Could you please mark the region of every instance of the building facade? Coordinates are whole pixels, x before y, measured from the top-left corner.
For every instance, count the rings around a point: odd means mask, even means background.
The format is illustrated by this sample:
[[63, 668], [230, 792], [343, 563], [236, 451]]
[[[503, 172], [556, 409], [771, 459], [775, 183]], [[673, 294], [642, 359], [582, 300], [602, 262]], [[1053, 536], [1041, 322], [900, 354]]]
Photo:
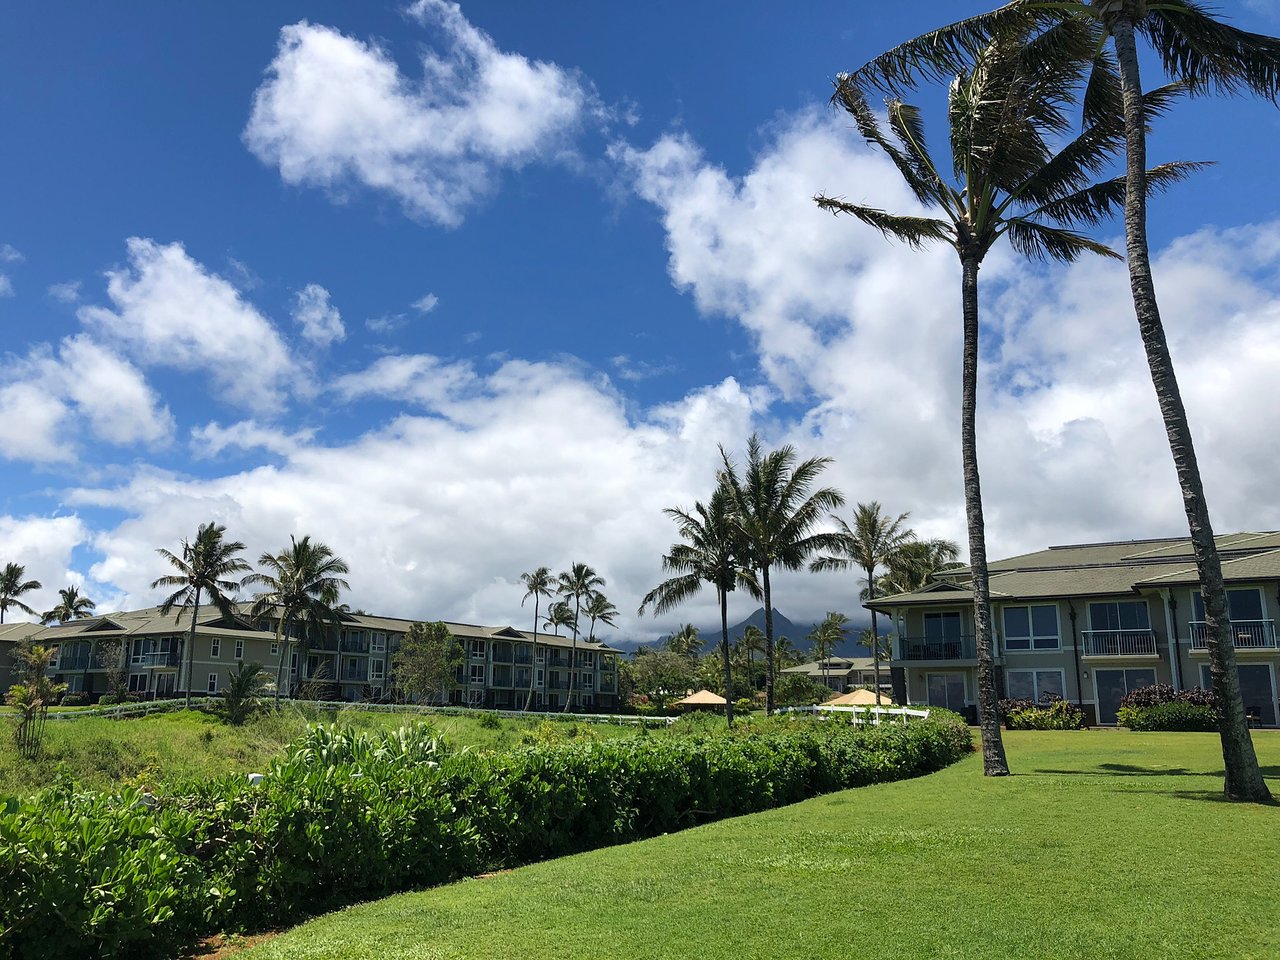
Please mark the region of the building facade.
[[[1162, 682], [1180, 689], [1210, 686], [1203, 606], [1190, 541], [1183, 538], [1059, 546], [989, 564], [989, 580], [998, 695], [1038, 699], [1049, 693], [1082, 705], [1091, 724], [1114, 725], [1121, 698], [1134, 688]], [[947, 707], [977, 720], [977, 666], [969, 570], [961, 569], [940, 574], [921, 591], [876, 599], [866, 605], [890, 616], [894, 631], [891, 673], [896, 698], [903, 702]], [[1276, 611], [1280, 609], [1280, 532], [1228, 534], [1218, 537], [1244, 704], [1253, 723], [1274, 728], [1280, 715], [1276, 684], [1280, 657], [1275, 628]]]
[[[859, 658], [832, 656], [828, 658], [784, 668], [781, 673], [802, 675], [827, 686], [835, 693], [841, 694], [865, 687], [874, 690], [876, 679], [875, 665], [871, 657]], [[881, 688], [887, 695], [890, 691], [891, 674], [888, 663], [882, 660], [879, 673]]]
[[[287, 643], [275, 616], [251, 619], [244, 604], [229, 617], [208, 606], [198, 618], [193, 652], [189, 651], [190, 612], [160, 614], [158, 608], [106, 614], [51, 627], [23, 624], [23, 637], [56, 650], [50, 675], [72, 692], [95, 698], [109, 690], [109, 659], [124, 671], [127, 691], [153, 700], [185, 695], [189, 675], [194, 695], [217, 695], [225, 689], [231, 672], [241, 663], [261, 663], [272, 681], [280, 674], [285, 696], [379, 702], [394, 698], [393, 658], [414, 621], [355, 613], [339, 613], [337, 623], [310, 630], [291, 624]], [[523, 708], [532, 681], [535, 709], [562, 709], [569, 692], [573, 640], [543, 633], [535, 635], [511, 628], [445, 622], [464, 653], [453, 690], [442, 692], [441, 702], [495, 709]], [[579, 639], [573, 669], [574, 709], [611, 711], [617, 708], [619, 650]]]

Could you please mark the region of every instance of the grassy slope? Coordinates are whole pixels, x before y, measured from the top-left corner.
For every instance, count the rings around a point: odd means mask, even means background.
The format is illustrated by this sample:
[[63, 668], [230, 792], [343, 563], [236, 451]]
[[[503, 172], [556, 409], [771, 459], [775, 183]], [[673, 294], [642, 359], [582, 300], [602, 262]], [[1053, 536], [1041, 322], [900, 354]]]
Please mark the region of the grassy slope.
[[0, 793], [28, 795], [64, 773], [90, 788], [107, 789], [122, 783], [153, 785], [163, 778], [207, 777], [233, 772], [262, 771], [290, 740], [302, 733], [308, 721], [339, 722], [363, 729], [392, 728], [426, 719], [436, 725], [452, 744], [495, 750], [517, 744], [526, 733], [539, 731], [545, 736], [577, 734], [596, 736], [633, 736], [636, 729], [538, 719], [500, 719], [494, 727], [483, 726], [478, 717], [411, 714], [381, 714], [347, 710], [338, 714], [306, 712], [288, 706], [280, 713], [261, 716], [240, 728], [230, 727], [211, 715], [195, 711], [124, 720], [88, 718], [47, 722], [43, 756], [33, 764], [20, 759], [6, 724], [0, 725]]
[[[1138, 734], [1098, 731], [1080, 733], [1007, 733], [1014, 778], [984, 781], [977, 756], [931, 777], [839, 793], [783, 809], [427, 891], [397, 896], [318, 919], [241, 955], [246, 960], [321, 958], [548, 958], [696, 958], [700, 960], [774, 958], [948, 957], [1235, 958], [1280, 957], [1280, 809], [1220, 803], [1221, 763], [1217, 737], [1205, 734]], [[1255, 738], [1274, 791], [1280, 795], [1280, 734], [1261, 732]]]

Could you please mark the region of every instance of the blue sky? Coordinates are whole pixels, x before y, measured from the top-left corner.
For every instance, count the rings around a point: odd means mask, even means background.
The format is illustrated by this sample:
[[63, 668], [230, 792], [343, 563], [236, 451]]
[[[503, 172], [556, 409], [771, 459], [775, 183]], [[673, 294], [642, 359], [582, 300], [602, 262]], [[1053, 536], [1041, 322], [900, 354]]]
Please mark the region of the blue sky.
[[[519, 623], [519, 572], [584, 559], [609, 577], [615, 602], [629, 614], [654, 579], [671, 532], [659, 510], [707, 495], [719, 442], [739, 450], [750, 431], [837, 459], [830, 478], [851, 498], [911, 511], [921, 533], [964, 539], [955, 430], [954, 265], [942, 251], [917, 256], [815, 211], [807, 198], [821, 190], [891, 206], [909, 203], [892, 174], [825, 106], [832, 74], [980, 4], [901, 4], [859, 23], [848, 4], [443, 4], [310, 3], [211, 6], [146, 3], [12, 11], [0, 41], [0, 94], [9, 148], [0, 155], [0, 309], [7, 353], [0, 383], [0, 559], [22, 561], [49, 589], [78, 581], [107, 607], [149, 602], [158, 546], [171, 546], [214, 517], [256, 554], [311, 532], [352, 561], [353, 603], [392, 614]], [[1064, 540], [1162, 535], [1179, 530], [1178, 501], [1117, 270], [1102, 264], [1044, 270], [997, 255], [985, 270], [989, 361], [983, 441], [993, 553]], [[1183, 105], [1155, 131], [1151, 158], [1216, 159], [1217, 167], [1153, 206], [1151, 224], [1176, 358], [1181, 358], [1218, 523], [1224, 530], [1280, 525], [1261, 437], [1273, 411], [1280, 219], [1272, 180], [1280, 112], [1264, 102], [1207, 100]], [[830, 576], [787, 580], [778, 606], [799, 621], [853, 605], [851, 584]], [[1226, 11], [1240, 27], [1280, 32], [1280, 4], [1261, 1]], [[627, 617], [622, 631], [636, 637], [664, 626]]]

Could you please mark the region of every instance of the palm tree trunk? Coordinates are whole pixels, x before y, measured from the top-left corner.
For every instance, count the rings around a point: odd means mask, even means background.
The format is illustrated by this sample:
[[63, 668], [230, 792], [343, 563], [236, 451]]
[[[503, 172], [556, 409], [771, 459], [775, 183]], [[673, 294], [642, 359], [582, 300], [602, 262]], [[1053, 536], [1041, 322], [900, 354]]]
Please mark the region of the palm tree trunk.
[[719, 590], [719, 596], [722, 625], [722, 636], [721, 645], [725, 686], [726, 712], [727, 725], [732, 728], [734, 721], [732, 691], [732, 678], [729, 643], [729, 632], [727, 620], [727, 591]]
[[96, 640], [90, 640], [89, 647], [88, 658], [86, 662], [86, 666], [82, 674], [82, 686], [81, 693], [87, 695], [88, 691], [89, 672], [92, 665], [96, 644]]
[[276, 679], [275, 702], [275, 709], [279, 711], [280, 699], [280, 689], [283, 682], [284, 665], [288, 649], [287, 635], [288, 629], [287, 619], [283, 615], [277, 620], [276, 635], [276, 642], [279, 653]]
[[562, 709], [562, 713], [568, 713], [572, 703], [575, 690], [575, 679], [577, 670], [576, 657], [576, 647], [578, 635], [577, 617], [579, 612], [577, 600], [575, 606], [575, 617], [573, 628], [568, 686], [565, 705]]
[[766, 563], [762, 568], [763, 591], [765, 608], [765, 643], [766, 675], [766, 716], [773, 716], [775, 706], [773, 657], [774, 649], [773, 623], [769, 567]]
[[[881, 705], [880, 662], [880, 651], [877, 612], [873, 607], [871, 613], [872, 641], [873, 665], [875, 688], [875, 701], [877, 706]], [[873, 601], [875, 597], [874, 574], [874, 568], [866, 569], [867, 577], [868, 599]]]
[[1249, 732], [1239, 684], [1234, 643], [1229, 631], [1224, 581], [1188, 421], [1180, 393], [1156, 299], [1146, 234], [1146, 178], [1145, 121], [1133, 21], [1124, 13], [1111, 24], [1121, 75], [1126, 133], [1126, 180], [1125, 221], [1127, 260], [1136, 315], [1181, 490], [1205, 608], [1207, 643], [1225, 770], [1224, 793], [1229, 800], [1264, 802], [1272, 799], [1260, 769]]
[[200, 603], [200, 590], [197, 589], [193, 606], [189, 638], [188, 642], [187, 671], [184, 709], [190, 710], [191, 706], [193, 671], [197, 620]]
[[1000, 731], [994, 668], [984, 523], [976, 445], [976, 411], [979, 326], [978, 321], [978, 259], [972, 255], [962, 256], [963, 342], [962, 407], [962, 454], [970, 559], [973, 576], [973, 598], [978, 667], [979, 702], [978, 706], [985, 776], [1006, 776], [1010, 773]]
[[539, 615], [539, 597], [535, 592], [535, 611], [530, 679], [528, 696], [523, 712], [528, 712], [532, 709], [535, 693], [536, 665], [537, 634]]

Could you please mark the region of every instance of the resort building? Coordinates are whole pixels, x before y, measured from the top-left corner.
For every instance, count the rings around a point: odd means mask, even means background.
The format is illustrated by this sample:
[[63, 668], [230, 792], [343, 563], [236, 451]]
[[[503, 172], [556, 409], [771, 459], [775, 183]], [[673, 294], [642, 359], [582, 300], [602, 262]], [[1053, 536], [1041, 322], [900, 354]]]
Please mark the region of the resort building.
[[[804, 675], [817, 682], [825, 684], [836, 693], [844, 693], [862, 687], [874, 689], [876, 680], [874, 663], [871, 657], [855, 658], [832, 656], [827, 658], [782, 669], [781, 673]], [[891, 676], [889, 664], [882, 660], [880, 671], [880, 685], [887, 695], [890, 691]]]
[[[414, 621], [346, 612], [338, 613], [338, 623], [307, 633], [297, 624], [291, 626], [294, 643], [284, 643], [274, 617], [250, 620], [246, 604], [228, 618], [211, 606], [202, 609], [197, 624], [193, 657], [189, 660], [190, 613], [174, 611], [162, 617], [158, 608], [106, 614], [49, 627], [23, 623], [30, 640], [57, 649], [50, 675], [73, 692], [97, 697], [108, 690], [108, 659], [118, 655], [128, 691], [152, 699], [184, 695], [189, 673], [193, 695], [216, 695], [224, 690], [230, 673], [241, 663], [262, 663], [273, 682], [280, 670], [286, 695], [351, 701], [390, 700], [394, 691], [393, 658]], [[619, 650], [579, 638], [574, 661], [571, 638], [545, 634], [534, 635], [517, 629], [445, 622], [464, 654], [454, 689], [442, 692], [441, 702], [497, 709], [524, 707], [532, 680], [535, 709], [556, 710], [566, 705], [572, 672], [574, 709], [611, 711], [617, 708]], [[17, 643], [4, 644], [9, 634], [0, 632], [0, 649]]]
[[[1180, 689], [1210, 686], [1203, 605], [1190, 540], [1181, 538], [1058, 546], [988, 564], [993, 624], [993, 648], [999, 696], [1038, 699], [1050, 693], [1082, 705], [1090, 723], [1115, 724], [1120, 701], [1133, 688], [1160, 682]], [[970, 570], [944, 571], [922, 590], [871, 600], [865, 605], [889, 616], [893, 624], [892, 683], [897, 701], [948, 707], [976, 721], [977, 671]], [[1276, 609], [1280, 609], [1280, 532], [1230, 534], [1218, 537], [1244, 705], [1253, 723], [1275, 727], [1280, 714], [1276, 678], [1280, 657], [1275, 628]]]

